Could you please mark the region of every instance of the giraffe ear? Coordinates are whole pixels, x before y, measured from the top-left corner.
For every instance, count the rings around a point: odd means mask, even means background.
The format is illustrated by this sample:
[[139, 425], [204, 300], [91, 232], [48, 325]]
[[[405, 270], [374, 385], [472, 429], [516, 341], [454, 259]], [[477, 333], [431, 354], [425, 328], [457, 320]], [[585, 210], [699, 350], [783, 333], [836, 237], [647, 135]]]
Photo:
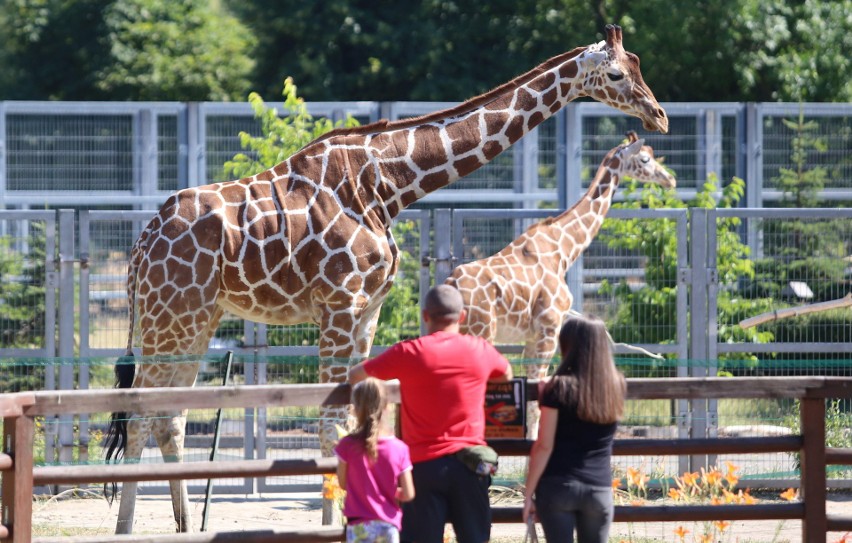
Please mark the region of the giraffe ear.
[[622, 153], [624, 157], [630, 157], [638, 153], [641, 149], [644, 144], [644, 139], [639, 139], [632, 142], [624, 148]]

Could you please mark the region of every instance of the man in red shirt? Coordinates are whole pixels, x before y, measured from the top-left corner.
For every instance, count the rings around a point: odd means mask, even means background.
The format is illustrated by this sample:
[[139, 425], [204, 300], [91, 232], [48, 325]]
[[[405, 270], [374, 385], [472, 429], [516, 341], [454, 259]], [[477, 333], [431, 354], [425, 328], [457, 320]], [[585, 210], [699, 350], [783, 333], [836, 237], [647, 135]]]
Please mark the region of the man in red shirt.
[[354, 384], [370, 376], [385, 380], [398, 379], [400, 383], [401, 405], [401, 437], [410, 449], [416, 495], [414, 501], [403, 504], [402, 541], [421, 543], [442, 543], [445, 523], [451, 521], [459, 543], [484, 543], [490, 539], [491, 513], [488, 495], [491, 475], [476, 475], [455, 456], [463, 448], [485, 444], [484, 400], [487, 381], [509, 381], [513, 376], [509, 362], [488, 342], [480, 338], [459, 334], [459, 323], [466, 317], [461, 295], [453, 286], [439, 284], [426, 294], [422, 316], [428, 335], [398, 343], [377, 357], [360, 363], [349, 370], [349, 383]]

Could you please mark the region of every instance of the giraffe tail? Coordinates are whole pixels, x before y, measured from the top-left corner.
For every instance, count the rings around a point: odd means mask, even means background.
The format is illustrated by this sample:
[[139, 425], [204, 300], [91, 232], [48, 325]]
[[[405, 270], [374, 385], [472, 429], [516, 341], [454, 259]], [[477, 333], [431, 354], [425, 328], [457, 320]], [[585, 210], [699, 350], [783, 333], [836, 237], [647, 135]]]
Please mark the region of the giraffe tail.
[[[123, 453], [127, 443], [127, 424], [130, 413], [124, 412], [112, 412], [104, 443], [105, 457], [106, 463], [116, 463], [123, 457]], [[126, 389], [131, 387], [135, 376], [135, 362], [132, 351], [126, 355], [119, 358], [115, 367], [116, 380], [115, 388]], [[111, 505], [117, 493], [117, 482], [104, 483], [104, 494], [107, 500]]]
[[[129, 265], [127, 290], [129, 305], [129, 328], [127, 349], [125, 355], [119, 358], [115, 366], [115, 388], [122, 389], [131, 388], [135, 377], [135, 362], [132, 348], [135, 329], [137, 274], [139, 262], [143, 253], [138, 242], [131, 251], [131, 260]], [[124, 412], [112, 412], [106, 435], [104, 447], [106, 462], [116, 463], [122, 458], [127, 442], [127, 424], [130, 413]], [[113, 482], [104, 484], [104, 495], [111, 505], [117, 493], [117, 483]]]

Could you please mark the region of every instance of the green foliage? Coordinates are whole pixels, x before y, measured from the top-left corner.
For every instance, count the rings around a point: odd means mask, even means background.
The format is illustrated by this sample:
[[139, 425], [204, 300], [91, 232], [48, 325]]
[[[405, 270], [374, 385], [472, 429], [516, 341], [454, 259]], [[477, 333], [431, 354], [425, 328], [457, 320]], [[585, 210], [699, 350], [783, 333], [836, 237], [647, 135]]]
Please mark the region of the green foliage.
[[734, 65], [743, 92], [751, 95], [749, 99], [792, 101], [852, 101], [852, 80], [848, 77], [852, 68], [852, 9], [852, 0], [841, 0], [826, 2], [819, 0], [804, 0], [793, 2], [782, 0], [739, 0], [737, 24], [731, 26], [741, 46]]
[[212, 8], [209, 0], [121, 0], [113, 3], [105, 12], [104, 18], [109, 38], [112, 62], [100, 72], [97, 85], [115, 99], [154, 100], [180, 100], [185, 101], [241, 99], [250, 86], [248, 77], [254, 63], [246, 53], [253, 45], [253, 34], [230, 15]]
[[337, 127], [350, 127], [358, 125], [357, 120], [350, 116], [336, 123], [326, 118], [315, 118], [309, 114], [303, 98], [299, 97], [293, 79], [288, 77], [284, 82], [283, 93], [283, 116], [279, 115], [278, 109], [267, 105], [258, 93], [252, 92], [248, 98], [256, 118], [260, 121], [261, 136], [253, 136], [245, 132], [240, 133], [241, 146], [251, 152], [250, 154], [240, 153], [224, 165], [225, 175], [229, 178], [250, 176], [275, 166], [318, 137]]
[[[677, 247], [676, 229], [672, 220], [662, 218], [652, 219], [605, 220], [599, 237], [609, 247], [639, 253], [645, 257], [645, 284], [634, 291], [625, 281], [615, 286], [605, 283], [603, 294], [614, 294], [619, 303], [615, 314], [608, 326], [615, 341], [631, 343], [671, 343], [676, 339]], [[657, 186], [643, 186], [638, 198], [612, 206], [616, 208], [727, 208], [735, 206], [744, 194], [744, 181], [736, 177], [720, 191], [715, 176], [710, 176], [693, 201], [687, 203], [679, 199], [675, 191], [663, 191]], [[754, 266], [748, 258], [749, 248], [741, 242], [738, 231], [741, 221], [737, 218], [720, 218], [717, 222], [717, 272], [720, 285], [736, 285], [741, 279], [754, 277]], [[721, 288], [718, 294], [717, 305], [720, 323], [737, 322], [743, 318], [765, 311], [770, 300], [740, 298], [735, 289]], [[771, 333], [722, 325], [718, 332], [720, 341], [750, 342], [771, 340]], [[627, 195], [635, 194], [637, 187], [636, 182], [629, 182], [624, 190]]]
[[[28, 249], [23, 253], [15, 249], [12, 237], [0, 237], [0, 348], [43, 348], [46, 337], [45, 307], [46, 285], [46, 235], [44, 222], [29, 222], [29, 236], [18, 240], [27, 244]], [[44, 364], [39, 360], [16, 359], [0, 360], [0, 392], [12, 392], [41, 389], [44, 382]]]
[[787, 207], [813, 207], [817, 205], [817, 196], [824, 187], [827, 177], [826, 168], [818, 167], [808, 168], [810, 152], [824, 153], [828, 149], [825, 140], [812, 134], [819, 129], [819, 125], [814, 121], [805, 122], [804, 113], [800, 108], [799, 117], [794, 121], [782, 119], [783, 125], [793, 132], [794, 136], [791, 141], [791, 154], [790, 158], [795, 168], [779, 168], [779, 177], [775, 179], [778, 186], [784, 193], [783, 204]]
[[0, 99], [110, 100], [242, 100], [250, 86], [248, 77], [254, 64], [248, 54], [254, 44], [253, 33], [222, 9], [217, 0], [188, 0], [177, 2], [166, 0], [7, 0], [0, 3], [0, 23], [4, 31], [0, 35]]
[[[852, 434], [848, 431], [852, 423], [852, 415], [843, 406], [843, 401], [836, 399], [827, 399], [825, 414], [825, 446], [835, 448], [847, 448], [852, 446]], [[794, 402], [794, 406], [784, 418], [782, 424], [792, 430], [794, 434], [801, 434], [801, 419], [799, 415], [801, 411], [801, 401], [797, 398]], [[849, 476], [849, 472], [830, 471], [828, 475], [832, 478], [845, 478]], [[801, 469], [801, 453], [794, 453], [794, 461], [796, 469]]]
[[[337, 127], [351, 127], [359, 124], [351, 115], [336, 123], [326, 118], [315, 118], [309, 114], [303, 98], [299, 96], [292, 78], [286, 78], [283, 89], [283, 115], [275, 108], [268, 106], [258, 93], [251, 93], [249, 99], [256, 117], [260, 121], [261, 135], [253, 136], [244, 132], [240, 133], [241, 146], [251, 152], [238, 154], [224, 165], [225, 178], [246, 177], [275, 166], [318, 137]], [[406, 337], [419, 335], [419, 318], [417, 293], [419, 262], [403, 249], [407, 240], [415, 233], [415, 223], [400, 221], [393, 226], [392, 233], [399, 246], [401, 263], [394, 284], [383, 305], [375, 338], [377, 344], [387, 345]], [[270, 330], [268, 340], [274, 345], [316, 345], [319, 340], [319, 331], [315, 324], [303, 324]]]

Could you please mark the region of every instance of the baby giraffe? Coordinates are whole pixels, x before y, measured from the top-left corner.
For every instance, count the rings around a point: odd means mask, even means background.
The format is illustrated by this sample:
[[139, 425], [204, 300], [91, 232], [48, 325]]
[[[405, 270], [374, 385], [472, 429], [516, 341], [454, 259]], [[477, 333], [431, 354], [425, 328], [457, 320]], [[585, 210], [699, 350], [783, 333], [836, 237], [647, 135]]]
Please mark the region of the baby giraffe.
[[[571, 307], [573, 299], [565, 280], [567, 270], [590, 244], [599, 230], [610, 208], [614, 192], [623, 176], [669, 188], [676, 187], [675, 178], [654, 159], [653, 150], [631, 130], [627, 141], [610, 150], [604, 158], [586, 193], [574, 206], [557, 216], [537, 222], [495, 255], [456, 267], [445, 282], [456, 287], [462, 293], [468, 316], [461, 326], [461, 332], [482, 337], [496, 344], [525, 343], [523, 358], [540, 360], [540, 364], [530, 364], [527, 369], [527, 378], [540, 379], [546, 377], [549, 364], [557, 348], [558, 332]], [[538, 411], [535, 403], [531, 402], [528, 412], [528, 437], [536, 438]]]

